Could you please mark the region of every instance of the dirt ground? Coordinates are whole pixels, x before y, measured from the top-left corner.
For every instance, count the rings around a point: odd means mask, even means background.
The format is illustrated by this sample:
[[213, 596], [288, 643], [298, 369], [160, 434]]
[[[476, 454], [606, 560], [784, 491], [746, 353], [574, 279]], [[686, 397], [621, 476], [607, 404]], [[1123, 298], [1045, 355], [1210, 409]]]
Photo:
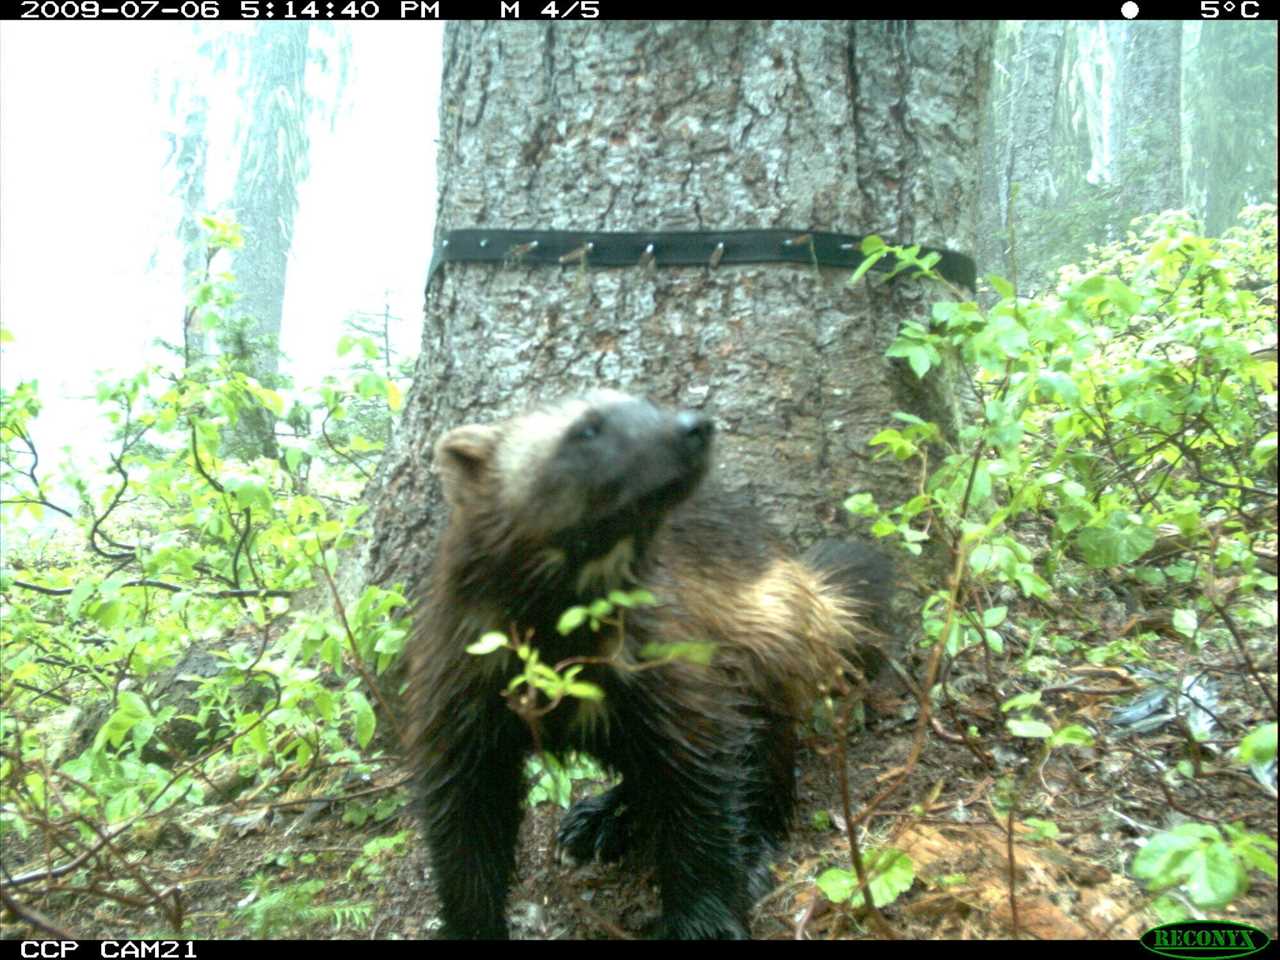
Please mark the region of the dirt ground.
[[[968, 691], [964, 708], [938, 718], [917, 765], [858, 832], [862, 850], [890, 846], [910, 855], [915, 883], [883, 910], [883, 924], [827, 900], [813, 881], [824, 869], [850, 865], [836, 757], [828, 741], [812, 733], [800, 758], [798, 819], [783, 856], [775, 865], [776, 888], [756, 908], [751, 933], [761, 939], [907, 938], [958, 939], [1008, 938], [1015, 933], [1010, 900], [1016, 900], [1018, 936], [1031, 939], [1134, 938], [1162, 920], [1149, 909], [1153, 898], [1126, 872], [1142, 838], [1180, 822], [1236, 823], [1276, 836], [1276, 792], [1224, 758], [1206, 755], [1200, 778], [1173, 777], [1172, 768], [1189, 753], [1176, 719], [1139, 733], [1118, 726], [1116, 707], [1150, 682], [1119, 668], [1081, 668], [1044, 692], [1043, 709], [1059, 722], [1081, 723], [1097, 731], [1093, 748], [1056, 750], [1038, 769], [1039, 741], [1005, 736], [996, 704], [1018, 691], [1010, 677], [999, 678], [1000, 691], [982, 694], [987, 680], [976, 664], [967, 676], [957, 663], [948, 683]], [[357, 827], [343, 821], [343, 803], [308, 806], [247, 798], [180, 822], [170, 822], [139, 838], [123, 859], [163, 865], [163, 876], [180, 889], [165, 895], [181, 901], [182, 937], [429, 939], [438, 927], [438, 909], [422, 845], [408, 810]], [[651, 870], [637, 864], [561, 866], [553, 842], [561, 809], [545, 802], [526, 816], [508, 915], [516, 938], [641, 938], [659, 911]], [[174, 937], [171, 920], [154, 909], [155, 876], [140, 884], [94, 874], [33, 897], [31, 887], [9, 887], [25, 913], [77, 938]], [[874, 686], [865, 705], [866, 727], [850, 737], [846, 750], [851, 806], [855, 818], [908, 758], [914, 733], [916, 702], [897, 681]], [[1256, 687], [1213, 664], [1197, 664], [1172, 643], [1168, 656], [1218, 678], [1217, 725], [1237, 734], [1264, 721], [1267, 708]], [[1009, 768], [1019, 772], [1019, 817], [1054, 821], [1059, 834], [1047, 840], [1019, 828], [1012, 899], [999, 776]], [[1252, 889], [1214, 917], [1251, 923], [1276, 937], [1276, 883], [1254, 871]], [[6, 838], [5, 868], [12, 877], [45, 862], [31, 842]], [[405, 774], [390, 765], [354, 792], [394, 799]], [[6, 909], [0, 931], [5, 937], [48, 936]], [[274, 891], [295, 890], [310, 883], [302, 904], [265, 910]], [[404, 841], [386, 855], [361, 857], [365, 843], [404, 832]], [[1262, 648], [1263, 676], [1275, 676], [1275, 650]], [[965, 724], [982, 731], [969, 746], [956, 732]]]

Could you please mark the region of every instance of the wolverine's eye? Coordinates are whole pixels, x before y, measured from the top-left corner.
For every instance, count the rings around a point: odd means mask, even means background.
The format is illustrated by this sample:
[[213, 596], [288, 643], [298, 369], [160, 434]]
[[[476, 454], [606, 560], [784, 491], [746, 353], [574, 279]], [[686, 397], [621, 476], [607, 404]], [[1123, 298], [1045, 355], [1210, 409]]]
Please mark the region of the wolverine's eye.
[[586, 419], [574, 428], [570, 434], [570, 440], [577, 442], [583, 442], [592, 440], [601, 433], [602, 425], [602, 420], [598, 417], [591, 417]]

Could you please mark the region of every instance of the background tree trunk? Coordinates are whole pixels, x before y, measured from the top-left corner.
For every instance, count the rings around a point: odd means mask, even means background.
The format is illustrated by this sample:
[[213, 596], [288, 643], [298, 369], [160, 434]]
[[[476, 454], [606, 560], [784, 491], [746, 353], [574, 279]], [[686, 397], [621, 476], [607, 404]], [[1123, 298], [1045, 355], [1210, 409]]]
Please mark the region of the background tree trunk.
[[[279, 367], [279, 343], [289, 255], [297, 206], [297, 190], [308, 169], [307, 103], [304, 85], [309, 31], [301, 22], [264, 23], [248, 45], [248, 86], [252, 102], [250, 127], [244, 139], [231, 203], [246, 237], [246, 247], [235, 257], [233, 269], [240, 294], [239, 313], [250, 322], [233, 340], [224, 336], [222, 352], [237, 354], [237, 365], [266, 386], [274, 386]], [[259, 408], [242, 417], [229, 446], [241, 457], [278, 457], [273, 418]]]
[[1116, 54], [1116, 101], [1112, 112], [1116, 158], [1113, 180], [1120, 187], [1118, 235], [1123, 236], [1130, 219], [1144, 213], [1182, 207], [1183, 198], [1180, 109], [1182, 24], [1177, 22], [1124, 22], [1107, 24]]
[[979, 214], [978, 254], [980, 272], [997, 274], [1017, 282], [1020, 292], [1041, 287], [1058, 262], [1061, 234], [1044, 228], [1043, 218], [1057, 208], [1067, 186], [1082, 178], [1075, 174], [1076, 156], [1066, 145], [1061, 117], [1066, 25], [1064, 21], [1027, 21], [1000, 27], [996, 48], [1001, 69], [993, 73], [991, 92], [993, 102], [984, 119], [982, 182], [983, 200]]
[[[879, 234], [890, 240], [973, 251], [979, 109], [985, 92], [992, 26], [986, 23], [857, 24], [840, 22], [533, 24], [451, 22], [446, 28], [437, 230], [473, 227], [603, 230], [672, 230], [788, 227]], [[933, 292], [916, 285], [847, 288], [847, 272], [768, 264], [756, 266], [597, 270], [448, 265], [429, 288], [422, 351], [396, 445], [384, 459], [368, 573], [374, 581], [419, 579], [444, 512], [429, 467], [433, 440], [460, 422], [497, 419], [546, 398], [595, 386], [613, 386], [712, 414], [719, 426], [717, 468], [726, 485], [752, 488], [763, 508], [786, 533], [804, 542], [846, 521], [840, 504], [854, 486], [886, 499], [905, 495], [914, 481], [896, 462], [872, 462], [866, 443], [899, 408], [947, 420], [946, 390], [919, 387], [910, 371], [882, 355], [906, 317], [926, 315]]]
[[1218, 236], [1235, 223], [1242, 206], [1275, 199], [1277, 186], [1277, 23], [1220, 21], [1186, 25], [1184, 48], [1183, 130], [1188, 144], [1187, 200], [1201, 215], [1209, 235]]

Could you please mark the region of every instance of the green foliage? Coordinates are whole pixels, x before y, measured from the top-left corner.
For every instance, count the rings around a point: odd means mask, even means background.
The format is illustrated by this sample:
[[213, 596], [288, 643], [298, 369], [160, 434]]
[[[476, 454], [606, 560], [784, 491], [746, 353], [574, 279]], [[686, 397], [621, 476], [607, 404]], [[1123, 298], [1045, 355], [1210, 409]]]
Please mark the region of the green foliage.
[[1222, 831], [1210, 824], [1186, 823], [1150, 838], [1132, 861], [1133, 876], [1146, 882], [1149, 889], [1157, 892], [1178, 888], [1194, 906], [1208, 910], [1221, 909], [1248, 890], [1248, 871], [1256, 868], [1274, 881], [1276, 877], [1276, 841], [1260, 834], [1245, 831], [1238, 825], [1226, 825]]
[[[928, 322], [907, 321], [888, 353], [923, 378], [941, 366], [961, 373], [967, 421], [953, 437], [921, 418], [901, 412], [871, 440], [879, 455], [920, 465], [921, 486], [905, 503], [881, 507], [870, 493], [856, 492], [844, 504], [877, 535], [950, 570], [945, 587], [928, 592], [920, 609], [922, 642], [951, 658], [973, 649], [985, 659], [1008, 655], [1014, 637], [1028, 641], [1020, 662], [1032, 689], [1004, 700], [1005, 733], [1041, 755], [1036, 771], [1057, 747], [1098, 748], [1090, 728], [1058, 720], [1036, 687], [1056, 671], [1050, 655], [1080, 655], [1094, 663], [1150, 661], [1156, 635], [1139, 631], [1087, 647], [1048, 625], [1070, 626], [1060, 591], [1125, 581], [1160, 592], [1169, 606], [1165, 636], [1197, 655], [1211, 645], [1243, 645], [1242, 629], [1267, 627], [1277, 580], [1262, 564], [1276, 540], [1276, 207], [1246, 208], [1239, 225], [1217, 240], [1202, 236], [1182, 213], [1140, 219], [1123, 241], [1092, 251], [1088, 263], [1063, 269], [1057, 291], [1037, 299], [1020, 298], [1005, 279], [990, 277], [995, 297], [987, 309], [973, 302], [936, 302]], [[1135, 872], [1158, 889], [1181, 885], [1195, 904], [1221, 906], [1244, 891], [1249, 868], [1274, 875], [1274, 842], [1241, 829], [1193, 825], [1158, 836], [1135, 861]], [[1274, 755], [1274, 723], [1242, 741], [1236, 756], [1260, 771]], [[872, 240], [864, 253], [899, 256], [899, 267], [929, 275], [916, 250], [901, 251]], [[1008, 774], [1000, 804], [1014, 818], [1030, 781]], [[1009, 617], [1020, 596], [1020, 611], [1052, 610], [1055, 620]], [[957, 694], [941, 684], [930, 693], [943, 704]], [[965, 740], [977, 750], [981, 731], [971, 726]], [[1098, 628], [1082, 622], [1081, 635]]]
[[[509, 702], [530, 723], [556, 707], [566, 697], [599, 702], [604, 694], [597, 685], [577, 680], [586, 665], [606, 658], [586, 656], [575, 657], [558, 664], [550, 665], [543, 662], [539, 650], [531, 644], [507, 637], [499, 632], [489, 632], [466, 648], [468, 653], [479, 656], [495, 655], [499, 650], [513, 653], [524, 666], [510, 678], [506, 692]], [[651, 605], [657, 601], [645, 589], [631, 592], [613, 591], [606, 597], [587, 605], [571, 607], [562, 614], [558, 622], [558, 633], [566, 636], [586, 624], [592, 632], [598, 632], [602, 626], [609, 626], [622, 634], [625, 630], [625, 610], [640, 605]], [[548, 702], [545, 706], [539, 705], [539, 694]]]
[[[1177, 213], [1146, 221], [1141, 234], [1098, 252], [1084, 268], [1067, 268], [1056, 296], [1020, 301], [1001, 278], [990, 278], [1001, 298], [985, 312], [973, 303], [935, 303], [931, 324], [908, 322], [890, 351], [921, 376], [953, 355], [969, 374], [975, 415], [915, 498], [883, 511], [863, 492], [845, 502], [852, 513], [872, 519], [875, 535], [900, 538], [905, 549], [918, 554], [925, 539], [942, 539], [964, 556], [966, 575], [976, 583], [1007, 584], [1026, 596], [1047, 599], [1052, 579], [1069, 559], [1100, 569], [1139, 563], [1166, 536], [1192, 561], [1191, 574], [1203, 587], [1228, 570], [1239, 573], [1238, 592], [1247, 595], [1274, 590], [1275, 579], [1259, 569], [1251, 547], [1275, 527], [1262, 508], [1274, 494], [1276, 465], [1274, 315], [1249, 287], [1275, 283], [1274, 207], [1246, 211], [1246, 226], [1219, 240], [1203, 238]], [[886, 456], [915, 460], [945, 444], [937, 426], [900, 412], [901, 427], [887, 428], [870, 441]], [[969, 619], [967, 626], [952, 620], [951, 649], [997, 641], [990, 624]], [[1046, 524], [1050, 550], [1035, 555], [1018, 534], [1017, 524]], [[1213, 609], [1204, 597], [1178, 615], [1177, 626], [1192, 634]], [[942, 593], [926, 604], [926, 635], [938, 638], [945, 618], [929, 617], [946, 599]]]
[[393, 418], [402, 405], [404, 388], [412, 377], [412, 362], [397, 362], [391, 351], [389, 329], [392, 318], [385, 314], [374, 318], [350, 318], [346, 324], [352, 332], [343, 336], [338, 345], [338, 356], [345, 359], [347, 367], [343, 374], [326, 376], [320, 393], [325, 404], [317, 410], [324, 415], [318, 428], [333, 451], [367, 477], [391, 436]]
[[379, 881], [386, 876], [387, 867], [406, 856], [407, 850], [414, 838], [414, 830], [402, 830], [389, 837], [377, 837], [366, 842], [363, 846], [360, 854], [347, 873], [350, 878], [359, 878], [369, 882]]
[[238, 912], [256, 939], [305, 935], [321, 925], [332, 935], [345, 930], [362, 930], [367, 928], [373, 907], [371, 903], [316, 904], [316, 897], [324, 891], [324, 880], [304, 881], [282, 885], [261, 872], [247, 883], [248, 894], [238, 907]]
[[1277, 723], [1271, 723], [1259, 727], [1242, 740], [1237, 751], [1237, 756], [1240, 762], [1258, 769], [1264, 768], [1276, 760], [1277, 740]]
[[566, 810], [570, 805], [573, 783], [580, 780], [601, 781], [607, 778], [605, 771], [590, 757], [575, 752], [561, 758], [547, 750], [528, 758], [526, 773], [531, 785], [528, 795], [529, 804], [535, 805], [549, 801]]
[[369, 822], [382, 823], [400, 814], [406, 803], [406, 796], [398, 791], [377, 794], [371, 800], [363, 798], [351, 798], [345, 803], [342, 818], [344, 823], [360, 828]]
[[[883, 907], [893, 902], [911, 887], [915, 879], [914, 865], [908, 855], [894, 848], [883, 848], [869, 852], [864, 859], [864, 865], [868, 878], [868, 887], [876, 907]], [[864, 906], [865, 900], [854, 871], [841, 868], [829, 868], [816, 878], [817, 885], [832, 902], [839, 903], [849, 902], [854, 909]]]
[[[509, 705], [532, 729], [537, 744], [539, 720], [567, 698], [592, 703], [603, 701], [603, 691], [595, 684], [578, 679], [587, 665], [607, 662], [620, 669], [650, 669], [679, 658], [706, 665], [715, 649], [711, 644], [684, 642], [645, 645], [639, 652], [640, 664], [623, 663], [610, 656], [577, 656], [552, 665], [543, 662], [537, 647], [491, 630], [465, 649], [474, 656], [512, 656], [520, 663], [508, 682], [505, 693]], [[529, 803], [538, 804], [549, 800], [567, 808], [575, 779], [599, 780], [605, 776], [597, 764], [588, 757], [572, 754], [562, 758], [542, 749], [529, 760], [527, 774], [532, 784], [529, 794]], [[597, 634], [603, 626], [616, 632], [619, 651], [626, 632], [626, 610], [657, 604], [656, 598], [644, 589], [627, 592], [616, 590], [588, 604], [569, 607], [558, 620], [558, 631], [563, 637], [583, 628]]]
[[567, 696], [580, 700], [597, 701], [603, 700], [603, 692], [597, 685], [576, 680], [584, 668], [582, 663], [554, 667], [541, 662], [538, 650], [533, 647], [521, 644], [515, 646], [514, 651], [524, 664], [524, 670], [511, 679], [507, 689], [510, 694], [518, 693], [522, 687], [539, 690], [554, 705]]
[[1061, 832], [1056, 823], [1052, 821], [1039, 818], [1029, 817], [1024, 821], [1027, 826], [1031, 828], [1031, 832], [1025, 838], [1027, 842], [1041, 842], [1055, 840], [1059, 837]]
[[[350, 604], [342, 604], [335, 579], [341, 557], [354, 549], [362, 507], [353, 502], [364, 482], [347, 453], [359, 440], [353, 431], [344, 449], [328, 445], [324, 430], [297, 433], [276, 457], [238, 457], [226, 431], [247, 416], [281, 418], [291, 404], [336, 420], [348, 388], [329, 383], [314, 393], [285, 394], [247, 374], [230, 351], [205, 357], [186, 344], [173, 364], [150, 364], [132, 376], [100, 381], [95, 393], [113, 443], [106, 471], [69, 459], [50, 482], [31, 438], [31, 423], [41, 410], [37, 385], [30, 382], [0, 387], [0, 513], [5, 523], [5, 551], [0, 569], [0, 781], [5, 784], [0, 830], [45, 834], [45, 844], [70, 860], [108, 831], [129, 831], [225, 795], [208, 787], [238, 769], [240, 787], [269, 795], [295, 783], [334, 769], [361, 776], [375, 768], [374, 737], [381, 717], [375, 679], [399, 659], [407, 633], [404, 596], [395, 589], [368, 588]], [[232, 278], [209, 271], [194, 286], [184, 328], [235, 334]], [[313, 895], [300, 888], [259, 898], [250, 913], [260, 935], [284, 922], [292, 898]], [[210, 264], [219, 251], [240, 245], [238, 227], [208, 218]], [[351, 391], [381, 398], [384, 410], [399, 390], [364, 373]], [[387, 817], [402, 801], [393, 793], [353, 812], [355, 818]], [[80, 868], [119, 874], [104, 851]], [[169, 870], [162, 858], [131, 864], [127, 873]], [[162, 898], [152, 905], [177, 926], [182, 911]], [[294, 599], [305, 589], [320, 601], [295, 608]], [[334, 921], [351, 924], [357, 917], [344, 912]]]
[[647, 590], [637, 590], [630, 593], [614, 590], [605, 598], [599, 599], [586, 606], [576, 606], [568, 608], [562, 615], [557, 625], [558, 632], [566, 637], [584, 623], [589, 622], [591, 632], [597, 632], [601, 624], [615, 622], [615, 610], [619, 618], [624, 610], [643, 605], [653, 605], [657, 601]]

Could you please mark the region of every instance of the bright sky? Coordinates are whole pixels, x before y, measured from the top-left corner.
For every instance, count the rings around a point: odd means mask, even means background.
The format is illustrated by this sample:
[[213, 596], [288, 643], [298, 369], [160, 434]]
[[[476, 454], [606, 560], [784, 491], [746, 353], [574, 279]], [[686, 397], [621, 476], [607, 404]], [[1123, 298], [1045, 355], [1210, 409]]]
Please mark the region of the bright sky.
[[[105, 430], [92, 404], [75, 399], [92, 395], [96, 369], [113, 368], [123, 374], [137, 369], [155, 337], [178, 340], [183, 305], [172, 171], [164, 169], [169, 91], [176, 72], [207, 76], [208, 61], [195, 62], [192, 27], [173, 23], [0, 23], [0, 322], [16, 336], [0, 358], [0, 378], [10, 389], [17, 380], [37, 378], [46, 408], [36, 426], [42, 456], [52, 460], [64, 444], [97, 457]], [[355, 311], [380, 312], [386, 302], [405, 322], [399, 348], [416, 352], [435, 204], [434, 146], [438, 111], [441, 33], [439, 24], [369, 23], [333, 26], [351, 36], [351, 75], [334, 128], [318, 118], [311, 122], [311, 174], [301, 190], [284, 317], [284, 348], [301, 383], [332, 367], [343, 318]], [[210, 204], [225, 205], [237, 152], [226, 142], [211, 146]], [[225, 81], [202, 92], [211, 102], [211, 139], [229, 128], [238, 108]], [[245, 29], [237, 24], [208, 23], [205, 31]]]

